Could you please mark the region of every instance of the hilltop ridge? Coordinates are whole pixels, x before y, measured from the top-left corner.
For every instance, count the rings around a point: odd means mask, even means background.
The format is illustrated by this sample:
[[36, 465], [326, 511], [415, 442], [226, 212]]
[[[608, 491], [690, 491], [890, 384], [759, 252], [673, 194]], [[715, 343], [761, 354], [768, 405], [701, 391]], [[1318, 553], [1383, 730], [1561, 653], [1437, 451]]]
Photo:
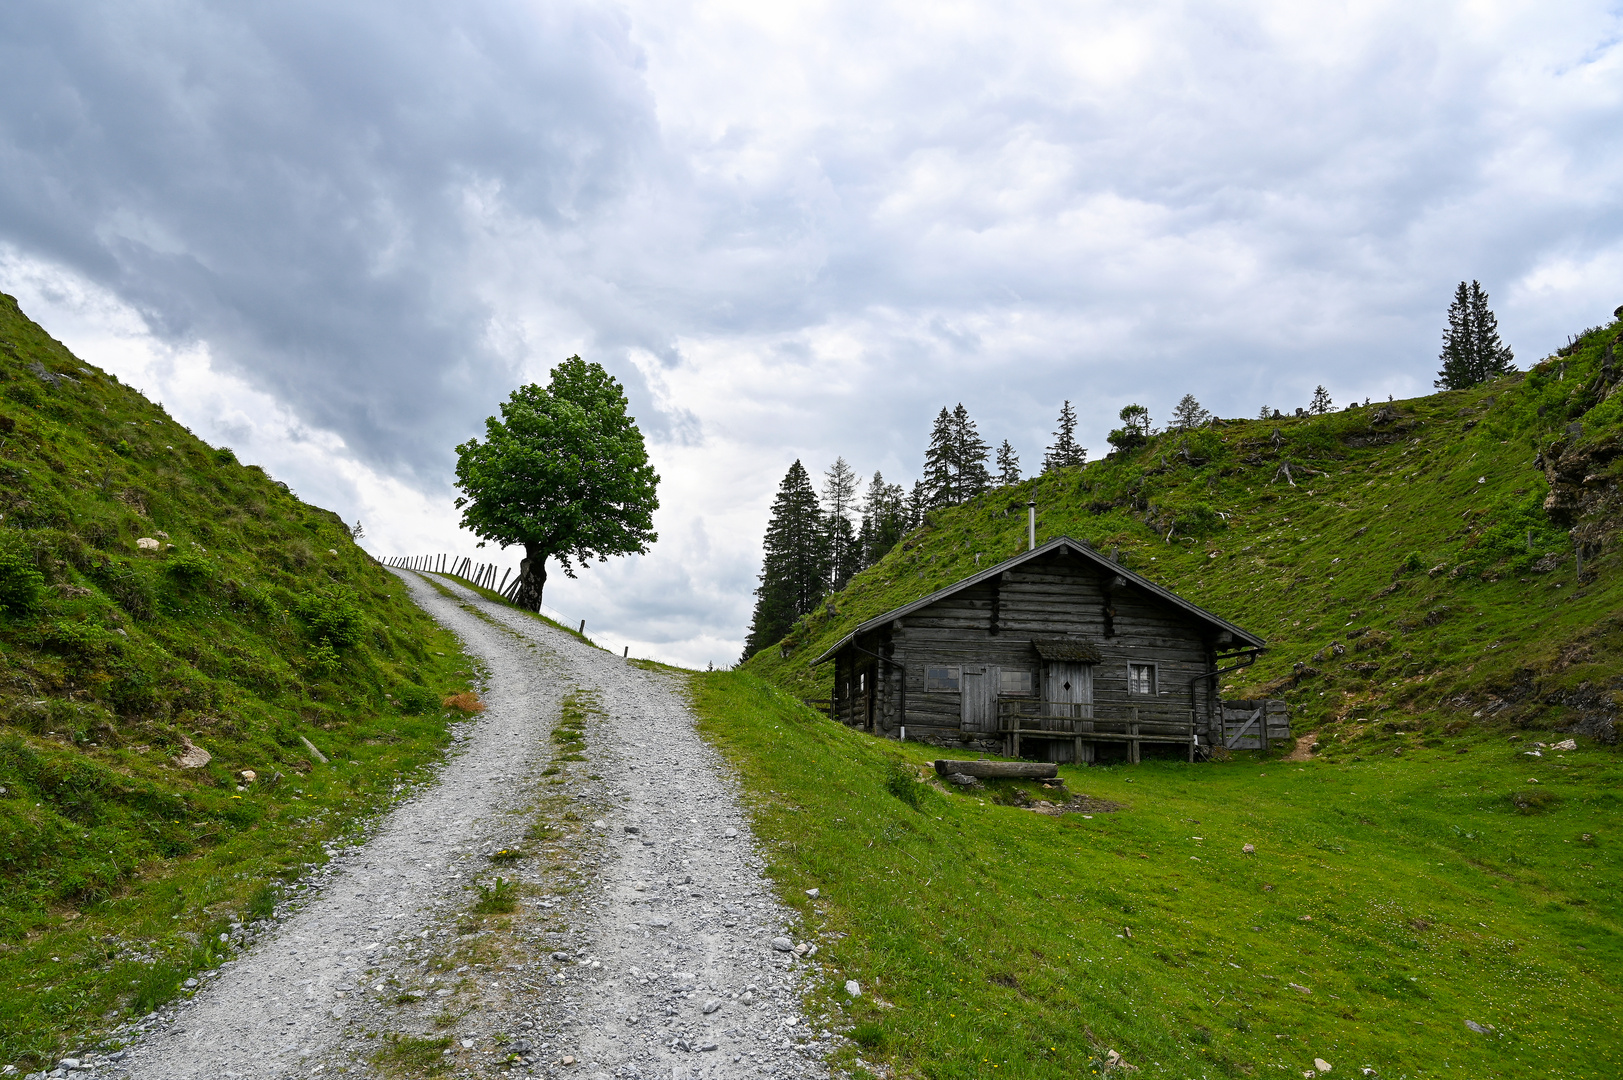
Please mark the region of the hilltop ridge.
[[1027, 500], [1039, 503], [1038, 542], [1064, 534], [1115, 550], [1130, 567], [1269, 640], [1269, 652], [1222, 687], [1227, 697], [1282, 696], [1291, 703], [1297, 732], [1322, 731], [1326, 754], [1399, 716], [1451, 726], [1568, 730], [1613, 743], [1623, 686], [1623, 592], [1617, 577], [1618, 478], [1623, 468], [1623, 364], [1615, 357], [1623, 320], [1587, 331], [1530, 368], [1466, 390], [1278, 420], [1219, 420], [1195, 430], [1163, 432], [1082, 467], [1061, 469], [929, 514], [924, 524], [771, 647], [743, 665], [808, 698], [829, 697], [831, 670], [808, 662], [859, 622], [921, 597], [1024, 549]]

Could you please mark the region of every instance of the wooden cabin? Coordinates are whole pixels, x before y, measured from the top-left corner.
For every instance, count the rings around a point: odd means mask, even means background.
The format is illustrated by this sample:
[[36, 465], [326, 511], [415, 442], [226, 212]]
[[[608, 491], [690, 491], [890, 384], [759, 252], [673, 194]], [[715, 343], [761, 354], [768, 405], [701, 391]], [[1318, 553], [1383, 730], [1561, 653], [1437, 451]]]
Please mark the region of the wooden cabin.
[[1172, 744], [1192, 757], [1215, 744], [1257, 746], [1289, 735], [1283, 702], [1222, 703], [1218, 696], [1218, 677], [1251, 662], [1266, 648], [1265, 640], [1177, 596], [1083, 542], [1061, 536], [905, 606], [864, 622], [813, 662], [835, 662], [832, 716], [880, 736], [1049, 761], [1138, 760], [1142, 744]]

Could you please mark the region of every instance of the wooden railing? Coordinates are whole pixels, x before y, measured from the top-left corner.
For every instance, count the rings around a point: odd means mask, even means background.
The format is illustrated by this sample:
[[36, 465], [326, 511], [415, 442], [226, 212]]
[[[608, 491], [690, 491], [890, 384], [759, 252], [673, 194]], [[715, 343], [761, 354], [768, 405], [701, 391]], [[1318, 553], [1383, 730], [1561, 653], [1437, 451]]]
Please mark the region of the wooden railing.
[[1019, 758], [1021, 738], [1072, 739], [1075, 747], [1074, 761], [1091, 761], [1093, 746], [1099, 743], [1126, 743], [1130, 763], [1139, 761], [1141, 743], [1186, 745], [1192, 762], [1196, 743], [1194, 721], [1154, 702], [1146, 705], [1105, 702], [1081, 704], [1022, 699], [1000, 699], [998, 703], [998, 731], [1004, 738], [1006, 756]]

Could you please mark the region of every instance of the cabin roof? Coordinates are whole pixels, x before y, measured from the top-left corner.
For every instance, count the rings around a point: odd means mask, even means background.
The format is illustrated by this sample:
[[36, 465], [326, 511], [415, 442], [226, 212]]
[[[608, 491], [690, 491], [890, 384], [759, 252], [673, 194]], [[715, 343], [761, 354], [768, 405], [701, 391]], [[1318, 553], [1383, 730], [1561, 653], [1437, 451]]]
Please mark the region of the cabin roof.
[[889, 622], [906, 616], [963, 590], [993, 579], [1005, 572], [1031, 561], [1063, 549], [1089, 560], [1102, 569], [1109, 570], [1173, 607], [1210, 626], [1231, 633], [1239, 644], [1259, 649], [1266, 648], [1265, 640], [1178, 596], [1169, 590], [1111, 560], [1089, 545], [1062, 535], [976, 573], [942, 589], [861, 623], [813, 661], [813, 665], [825, 663], [859, 636], [876, 630]]

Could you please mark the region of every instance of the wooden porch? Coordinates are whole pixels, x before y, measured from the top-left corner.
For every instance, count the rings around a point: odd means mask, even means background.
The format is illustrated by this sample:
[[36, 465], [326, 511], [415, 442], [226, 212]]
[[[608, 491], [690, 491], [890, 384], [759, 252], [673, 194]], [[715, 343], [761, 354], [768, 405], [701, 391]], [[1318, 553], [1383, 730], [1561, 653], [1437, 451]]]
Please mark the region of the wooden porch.
[[1071, 740], [1073, 744], [1073, 763], [1092, 762], [1096, 745], [1102, 743], [1125, 743], [1129, 763], [1140, 762], [1140, 746], [1145, 743], [1184, 745], [1192, 763], [1197, 743], [1194, 722], [1157, 703], [1146, 704], [1111, 702], [1076, 703], [1003, 698], [998, 701], [998, 733], [1003, 737], [1005, 757], [1020, 758], [1022, 739]]

